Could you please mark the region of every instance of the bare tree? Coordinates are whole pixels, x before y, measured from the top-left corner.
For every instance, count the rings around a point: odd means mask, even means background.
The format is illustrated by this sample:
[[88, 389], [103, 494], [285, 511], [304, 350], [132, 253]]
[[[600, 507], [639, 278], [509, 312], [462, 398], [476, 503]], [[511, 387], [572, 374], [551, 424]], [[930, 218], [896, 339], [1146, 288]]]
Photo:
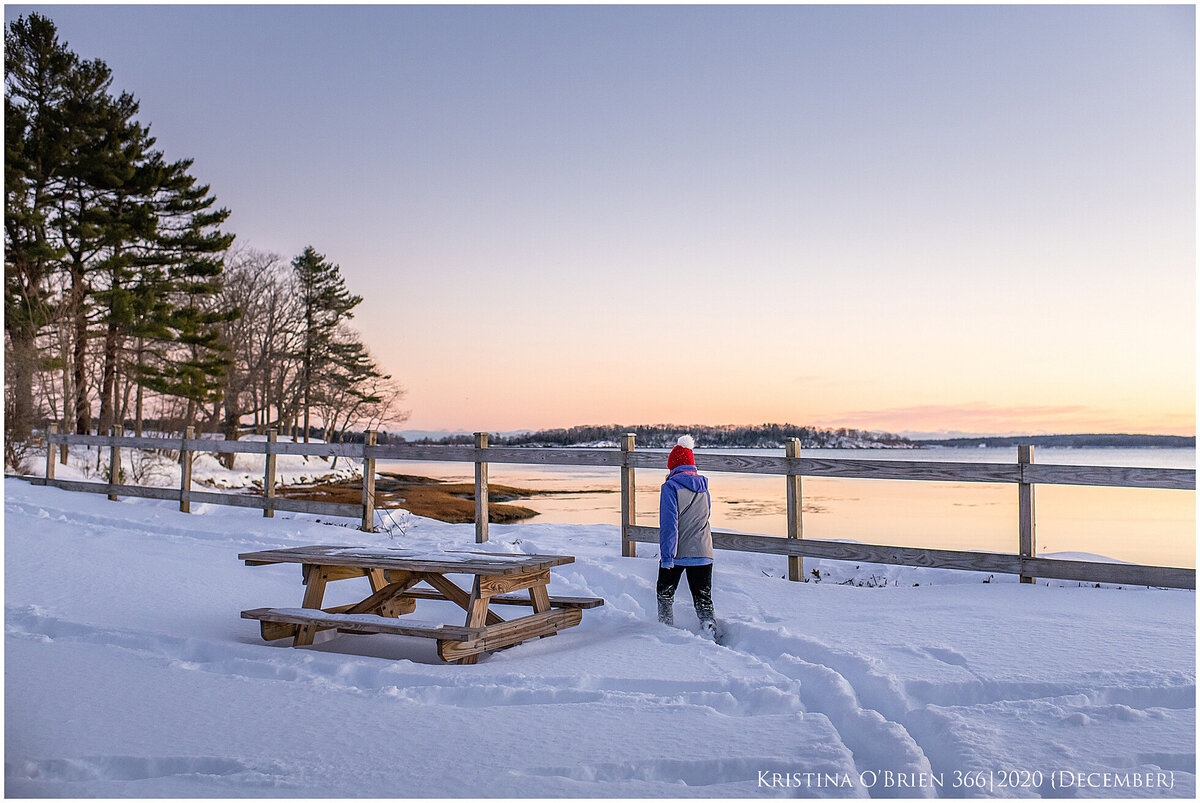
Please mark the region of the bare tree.
[[270, 426], [284, 428], [296, 415], [301, 405], [299, 356], [303, 343], [304, 316], [294, 272], [278, 255], [240, 247], [227, 260], [224, 289], [214, 303], [223, 308], [238, 308], [241, 316], [227, 321], [222, 328], [222, 340], [230, 351], [234, 363], [227, 375], [222, 402], [210, 414], [216, 424], [217, 416], [227, 439], [237, 439], [245, 417], [250, 416], [257, 431], [261, 432]]
[[324, 374], [317, 388], [317, 410], [328, 440], [332, 441], [351, 427], [366, 422], [385, 420], [403, 421], [408, 415], [397, 408], [406, 391], [389, 375], [383, 374], [354, 330], [344, 325], [337, 332], [333, 349], [336, 359], [332, 369]]

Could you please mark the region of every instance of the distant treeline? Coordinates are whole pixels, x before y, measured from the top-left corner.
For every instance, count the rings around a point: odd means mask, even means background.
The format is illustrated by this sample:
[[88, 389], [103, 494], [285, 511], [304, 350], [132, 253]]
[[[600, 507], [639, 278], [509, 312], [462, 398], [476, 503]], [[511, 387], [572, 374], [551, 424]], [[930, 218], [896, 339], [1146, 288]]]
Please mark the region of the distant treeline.
[[[636, 426], [604, 425], [550, 429], [507, 436], [491, 436], [488, 444], [498, 446], [546, 446], [617, 445], [624, 434], [634, 433], [638, 448], [668, 448], [674, 446], [678, 437], [683, 434], [693, 435], [698, 448], [782, 448], [788, 438], [800, 438], [802, 448], [913, 448], [914, 444], [907, 439], [891, 433], [871, 432], [848, 428], [828, 429], [787, 424], [763, 424], [752, 426], [721, 425], [717, 426], [642, 425]], [[419, 443], [456, 445], [474, 443], [471, 435], [455, 435], [436, 439], [425, 438], [414, 442]]]
[[961, 438], [913, 441], [920, 446], [969, 447], [987, 446], [992, 447], [1005, 447], [1028, 444], [1038, 446], [1068, 448], [1130, 448], [1169, 447], [1180, 448], [1195, 447], [1195, 436], [1172, 436], [1133, 434], [1078, 434], [1074, 435], [1055, 435]]

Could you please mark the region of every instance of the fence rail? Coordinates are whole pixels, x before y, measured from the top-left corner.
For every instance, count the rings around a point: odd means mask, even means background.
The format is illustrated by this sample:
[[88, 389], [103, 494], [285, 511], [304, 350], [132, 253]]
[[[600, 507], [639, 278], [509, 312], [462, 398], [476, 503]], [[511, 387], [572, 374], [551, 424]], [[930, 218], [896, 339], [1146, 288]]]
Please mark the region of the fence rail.
[[[1195, 471], [1186, 469], [1022, 464], [846, 459], [828, 459], [696, 454], [696, 467], [707, 471], [837, 478], [958, 482], [1019, 483], [1195, 490]], [[623, 451], [616, 449], [516, 447], [426, 446], [403, 444], [366, 445], [362, 443], [316, 444], [277, 442], [271, 448], [271, 454], [406, 461], [477, 462], [540, 465], [602, 466], [662, 469], [663, 455], [656, 451]], [[247, 454], [268, 454], [266, 441], [236, 441], [96, 435], [51, 435], [54, 444], [109, 446], [160, 450]]]
[[[1036, 558], [1034, 491], [1035, 485], [1069, 485], [1182, 490], [1195, 490], [1195, 470], [1182, 469], [1044, 465], [1034, 463], [1032, 446], [1019, 447], [1017, 463], [979, 463], [938, 461], [832, 459], [801, 457], [798, 439], [790, 439], [784, 456], [696, 454], [696, 466], [705, 471], [778, 475], [786, 478], [788, 529], [786, 538], [714, 531], [715, 548], [788, 556], [788, 579], [801, 580], [804, 557], [884, 564], [1017, 574], [1023, 582], [1033, 582], [1035, 577], [1195, 589], [1195, 570], [1172, 567]], [[278, 442], [273, 430], [266, 441], [228, 441], [196, 438], [190, 428], [184, 437], [127, 437], [118, 426], [111, 435], [58, 434], [53, 424], [46, 438], [46, 476], [29, 478], [32, 482], [74, 491], [178, 501], [182, 510], [189, 511], [191, 501], [260, 509], [269, 517], [275, 510], [361, 518], [364, 531], [373, 529], [375, 501], [374, 466], [376, 460], [464, 462], [475, 464], [476, 542], [487, 541], [488, 464], [606, 466], [620, 469], [622, 555], [636, 556], [636, 543], [658, 543], [657, 528], [635, 525], [635, 469], [661, 469], [665, 460], [662, 451], [636, 450], [633, 435], [624, 436], [620, 449], [514, 447], [488, 447], [486, 433], [477, 433], [474, 446], [429, 446], [410, 444], [376, 444], [373, 430], [359, 443], [342, 444]], [[1016, 484], [1018, 491], [1017, 553], [946, 550], [804, 539], [802, 521], [802, 481], [803, 477]], [[365, 462], [362, 505], [295, 500], [276, 496], [276, 456], [355, 457]], [[196, 452], [266, 455], [262, 496], [192, 491], [190, 461]], [[179, 452], [183, 467], [179, 489], [119, 484], [121, 447]], [[83, 445], [110, 448], [109, 482], [58, 481], [53, 474], [59, 445]]]
[[[1194, 588], [1195, 571], [1190, 569], [1117, 563], [1031, 558], [1016, 554], [932, 549], [809, 539], [796, 539], [713, 531], [713, 548], [857, 562], [1013, 574], [1053, 579], [1119, 583], [1187, 588]], [[639, 526], [632, 529], [631, 538], [637, 542], [658, 544], [658, 528]]]
[[[97, 493], [122, 497], [147, 498], [171, 501], [181, 501], [182, 491], [177, 488], [154, 487], [131, 485], [112, 485], [100, 482], [77, 481], [31, 477], [30, 484], [51, 486], [74, 492]], [[272, 503], [273, 510], [357, 518], [362, 515], [362, 506], [358, 505], [298, 500], [277, 497]], [[189, 494], [190, 502], [260, 509], [264, 509], [264, 501], [262, 497], [238, 494], [214, 492], [202, 492], [191, 490]]]

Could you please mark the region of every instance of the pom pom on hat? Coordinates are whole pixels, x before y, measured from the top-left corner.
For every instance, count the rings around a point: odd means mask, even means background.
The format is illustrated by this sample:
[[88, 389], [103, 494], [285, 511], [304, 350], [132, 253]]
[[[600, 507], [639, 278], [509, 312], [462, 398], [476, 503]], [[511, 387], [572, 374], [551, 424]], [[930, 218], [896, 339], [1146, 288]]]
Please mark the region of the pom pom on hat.
[[672, 470], [681, 465], [695, 465], [694, 455], [692, 450], [694, 447], [694, 439], [689, 435], [683, 435], [678, 439], [677, 444], [672, 450], [669, 455], [667, 464], [668, 470]]

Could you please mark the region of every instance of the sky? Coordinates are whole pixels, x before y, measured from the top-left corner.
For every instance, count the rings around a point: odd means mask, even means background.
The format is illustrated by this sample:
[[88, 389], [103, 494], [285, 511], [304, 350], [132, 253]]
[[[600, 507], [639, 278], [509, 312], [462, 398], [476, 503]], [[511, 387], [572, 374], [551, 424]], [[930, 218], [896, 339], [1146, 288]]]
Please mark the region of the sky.
[[1192, 435], [1195, 430], [1195, 18], [1192, 6], [7, 6], [6, 21], [34, 9], [51, 17], [73, 51], [106, 61], [169, 158], [195, 158], [193, 173], [212, 186], [241, 245], [291, 258], [310, 245], [339, 265], [350, 289], [365, 298], [353, 321], [380, 364], [407, 388], [408, 428], [505, 431], [586, 424], [742, 424], [775, 422], [920, 433], [1138, 432]]

